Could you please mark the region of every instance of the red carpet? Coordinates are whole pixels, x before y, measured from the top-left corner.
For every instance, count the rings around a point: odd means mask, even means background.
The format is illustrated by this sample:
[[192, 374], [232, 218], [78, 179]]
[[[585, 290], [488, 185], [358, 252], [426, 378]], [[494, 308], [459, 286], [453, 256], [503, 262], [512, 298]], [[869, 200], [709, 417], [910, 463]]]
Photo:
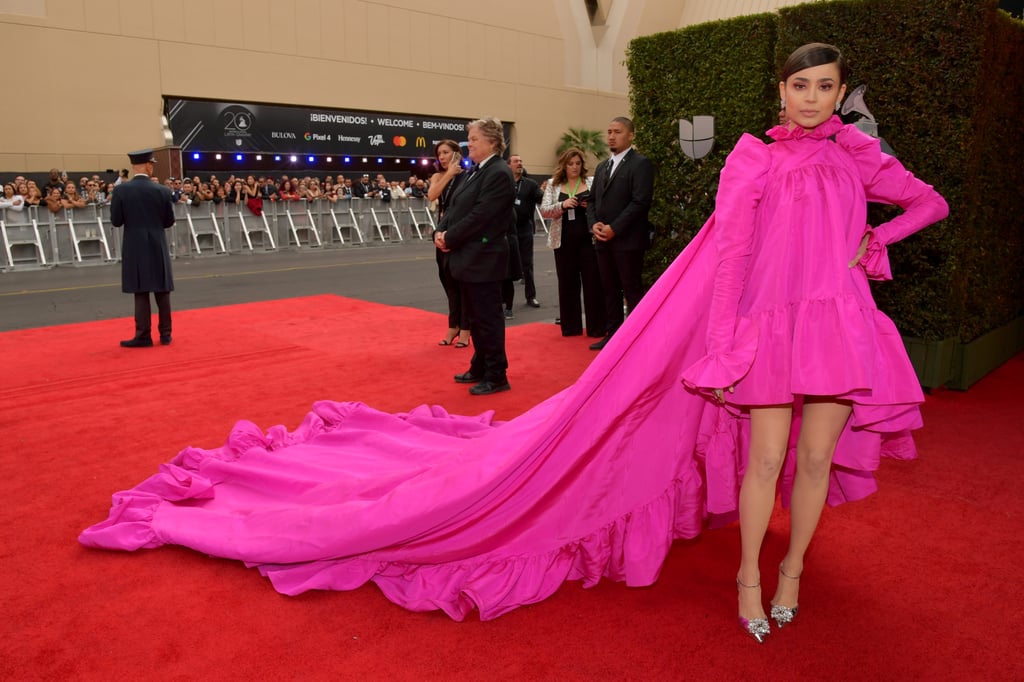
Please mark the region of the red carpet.
[[[309, 593], [293, 598], [278, 595], [253, 569], [175, 547], [127, 554], [85, 550], [75, 540], [81, 529], [106, 517], [111, 493], [135, 485], [186, 445], [219, 446], [236, 419], [295, 427], [315, 399], [360, 400], [391, 412], [435, 402], [456, 413], [473, 414], [492, 408], [505, 420], [571, 383], [593, 357], [584, 338], [562, 339], [555, 324], [525, 325], [508, 330], [512, 392], [476, 399], [450, 378], [467, 368], [471, 350], [436, 346], [446, 327], [441, 315], [327, 296], [176, 313], [174, 345], [164, 348], [121, 350], [115, 342], [129, 335], [131, 322], [124, 319], [0, 334], [0, 415], [2, 492], [0, 679], [233, 679], [544, 680], [929, 679], [1004, 680], [1024, 678], [1018, 640], [1024, 577], [1020, 568], [1022, 404], [1018, 388], [1024, 380], [1024, 356], [1018, 357], [965, 393], [929, 395], [916, 463], [887, 463], [879, 474], [880, 492], [865, 501], [827, 510], [808, 558], [797, 622], [758, 647], [734, 623], [737, 528], [709, 531], [696, 541], [676, 544], [657, 585], [639, 590], [605, 582], [591, 590], [567, 583], [553, 598], [490, 622], [453, 622], [441, 614], [411, 614], [385, 600], [372, 585], [350, 593]], [[771, 566], [784, 551], [784, 512], [779, 510], [767, 541], [763, 565], [766, 599], [776, 584]]]

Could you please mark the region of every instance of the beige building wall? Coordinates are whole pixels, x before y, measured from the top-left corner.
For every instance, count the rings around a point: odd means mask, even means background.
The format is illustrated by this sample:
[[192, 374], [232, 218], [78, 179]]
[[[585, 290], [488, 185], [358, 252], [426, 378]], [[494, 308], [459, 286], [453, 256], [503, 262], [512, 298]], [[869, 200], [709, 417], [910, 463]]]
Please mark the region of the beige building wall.
[[77, 170], [122, 168], [127, 150], [166, 144], [161, 121], [164, 96], [474, 118], [491, 114], [516, 125], [512, 146], [534, 170], [552, 165], [558, 139], [569, 126], [602, 129], [609, 118], [628, 112], [625, 48], [633, 37], [727, 16], [766, 11], [789, 2], [766, 0], [600, 0], [597, 25], [592, 25], [583, 0], [383, 0], [0, 0], [0, 61], [15, 71], [0, 108], [0, 172], [46, 170], [52, 167]]

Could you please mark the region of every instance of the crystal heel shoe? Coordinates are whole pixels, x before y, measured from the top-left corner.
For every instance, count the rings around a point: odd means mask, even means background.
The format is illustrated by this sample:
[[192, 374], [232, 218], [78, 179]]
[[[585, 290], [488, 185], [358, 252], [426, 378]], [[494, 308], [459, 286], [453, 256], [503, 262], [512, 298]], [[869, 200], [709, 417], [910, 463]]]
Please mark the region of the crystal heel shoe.
[[[771, 606], [770, 615], [780, 629], [786, 625], [792, 623], [798, 612], [798, 604], [795, 604], [791, 607], [783, 606], [772, 602]], [[791, 576], [785, 573], [780, 562], [779, 571], [780, 576], [790, 580], [799, 581], [800, 576]]]
[[[770, 625], [767, 618], [762, 618], [748, 619], [741, 616], [738, 618], [741, 628], [743, 629], [759, 643], [763, 643], [770, 633]], [[741, 588], [755, 589], [760, 588], [760, 582], [755, 585], [747, 585], [741, 582], [737, 576], [736, 582], [738, 589]]]

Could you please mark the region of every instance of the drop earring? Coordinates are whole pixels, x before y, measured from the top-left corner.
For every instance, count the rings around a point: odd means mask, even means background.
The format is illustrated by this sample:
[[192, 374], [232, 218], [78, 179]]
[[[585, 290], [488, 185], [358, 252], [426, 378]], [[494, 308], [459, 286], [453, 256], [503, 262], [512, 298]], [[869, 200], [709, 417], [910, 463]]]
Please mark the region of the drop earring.
[[783, 110], [786, 108], [786, 103], [785, 99], [781, 99], [780, 102], [780, 109]]
[[841, 103], [841, 101], [837, 101], [835, 105], [835, 110], [836, 112], [840, 111]]

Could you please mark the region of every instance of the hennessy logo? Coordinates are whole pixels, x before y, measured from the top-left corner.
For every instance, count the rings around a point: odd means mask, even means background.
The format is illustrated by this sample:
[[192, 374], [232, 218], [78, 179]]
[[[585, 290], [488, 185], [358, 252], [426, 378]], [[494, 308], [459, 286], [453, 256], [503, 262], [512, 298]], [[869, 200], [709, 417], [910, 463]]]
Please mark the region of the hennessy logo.
[[415, 140], [415, 148], [426, 148], [426, 139], [422, 136], [418, 136]]
[[681, 149], [686, 156], [694, 160], [704, 157], [712, 150], [714, 141], [714, 116], [694, 116], [692, 121], [685, 119], [679, 119], [679, 141]]

